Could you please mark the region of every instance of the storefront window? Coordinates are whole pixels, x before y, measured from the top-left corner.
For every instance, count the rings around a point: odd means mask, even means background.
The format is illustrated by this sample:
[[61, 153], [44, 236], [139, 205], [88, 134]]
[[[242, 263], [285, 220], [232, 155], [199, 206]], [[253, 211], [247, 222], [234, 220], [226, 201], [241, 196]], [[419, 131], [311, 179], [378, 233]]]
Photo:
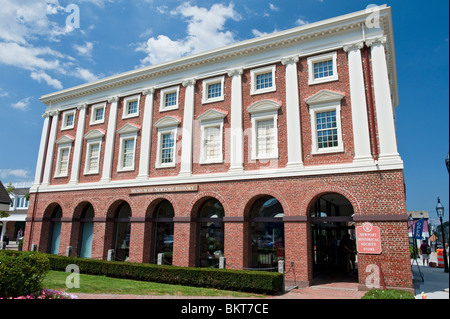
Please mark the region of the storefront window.
[[284, 232], [284, 224], [281, 218], [284, 216], [283, 209], [278, 200], [270, 196], [265, 196], [256, 201], [252, 208], [250, 217], [251, 233], [251, 267], [270, 270], [277, 267], [278, 260], [284, 260], [285, 255]]
[[81, 216], [81, 223], [80, 232], [81, 232], [80, 236], [81, 242], [79, 246], [79, 256], [82, 258], [91, 258], [93, 235], [94, 222], [93, 224], [94, 212], [93, 206], [89, 204], [85, 208]]
[[130, 219], [131, 215], [131, 209], [128, 203], [123, 203], [119, 208], [116, 215], [115, 222], [115, 259], [121, 261], [127, 261], [129, 256], [129, 250], [131, 227]]
[[51, 254], [58, 255], [59, 251], [60, 238], [61, 228], [62, 209], [59, 205], [54, 211], [51, 217], [51, 225], [50, 229], [51, 237], [50, 235], [51, 240], [49, 249], [49, 253]]
[[155, 238], [154, 255], [153, 260], [156, 262], [159, 253], [164, 253], [163, 264], [172, 264], [173, 246], [174, 222], [173, 224], [174, 210], [172, 205], [169, 201], [165, 200], [158, 205], [155, 214]]
[[206, 201], [201, 207], [198, 220], [199, 224], [199, 250], [198, 267], [217, 267], [219, 262], [219, 258], [224, 256], [224, 227], [222, 219], [224, 215], [224, 210], [222, 204], [216, 199], [213, 198]]

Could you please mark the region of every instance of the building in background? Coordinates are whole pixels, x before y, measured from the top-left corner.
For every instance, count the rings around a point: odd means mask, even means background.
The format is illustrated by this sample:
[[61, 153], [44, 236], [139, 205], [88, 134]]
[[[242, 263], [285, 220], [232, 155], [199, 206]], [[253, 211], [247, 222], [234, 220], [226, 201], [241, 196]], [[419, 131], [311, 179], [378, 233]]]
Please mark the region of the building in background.
[[72, 255], [86, 258], [126, 260], [153, 264], [162, 253], [165, 262], [179, 266], [216, 267], [220, 257], [226, 257], [227, 268], [273, 269], [281, 259], [296, 269], [286, 274], [286, 280], [304, 286], [313, 285], [318, 275], [341, 272], [349, 258], [340, 247], [342, 239], [361, 225], [380, 227], [382, 254], [357, 253], [358, 272], [353, 278], [365, 289], [369, 266], [381, 267], [386, 286], [413, 289], [408, 244], [408, 218], [406, 214], [403, 163], [397, 149], [394, 109], [398, 103], [397, 80], [394, 43], [390, 7], [379, 6], [163, 63], [131, 71], [43, 96], [41, 100], [46, 106], [34, 184], [31, 189], [24, 248], [37, 247], [39, 251], [62, 255], [70, 245]]

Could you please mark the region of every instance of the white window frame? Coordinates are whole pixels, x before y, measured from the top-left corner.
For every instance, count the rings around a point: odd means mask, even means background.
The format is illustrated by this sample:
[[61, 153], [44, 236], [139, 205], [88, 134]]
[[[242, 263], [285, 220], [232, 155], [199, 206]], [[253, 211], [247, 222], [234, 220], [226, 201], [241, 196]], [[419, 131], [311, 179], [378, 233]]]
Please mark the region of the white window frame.
[[[210, 103], [214, 102], [223, 101], [224, 99], [224, 76], [220, 76], [222, 77], [210, 78], [212, 79], [206, 79], [202, 81], [202, 104]], [[210, 85], [218, 84], [219, 82], [221, 86], [221, 95], [217, 97], [212, 98], [208, 98], [208, 89]]]
[[[58, 149], [57, 161], [54, 178], [55, 177], [56, 178], [64, 177], [68, 177], [69, 173], [69, 169], [70, 159], [72, 144], [70, 143], [65, 143], [63, 144], [59, 144]], [[63, 151], [66, 151], [64, 150], [68, 150], [67, 167], [67, 171], [62, 173], [61, 172], [61, 164], [62, 158], [61, 156]]]
[[[310, 111], [312, 135], [312, 154], [322, 154], [343, 152], [344, 148], [342, 136], [341, 124], [340, 109], [341, 108], [340, 101], [332, 102], [310, 106]], [[338, 146], [335, 147], [319, 148], [318, 149], [317, 132], [316, 114], [330, 111], [336, 111], [336, 121], [338, 140]]]
[[[162, 168], [175, 167], [176, 165], [176, 155], [177, 133], [177, 127], [167, 127], [163, 128], [159, 128], [158, 131], [157, 157], [156, 159], [155, 168]], [[162, 142], [163, 136], [168, 134], [173, 134], [174, 138], [173, 153], [173, 157], [172, 162], [166, 163], [162, 163]]]
[[[252, 160], [271, 159], [278, 159], [278, 109], [282, 106], [275, 101], [269, 100], [263, 100], [253, 103], [247, 110], [251, 115], [252, 131], [251, 158]], [[274, 141], [275, 147], [272, 153], [268, 154], [259, 154], [258, 150], [257, 137], [257, 122], [272, 119], [274, 123], [274, 131], [275, 139]]]
[[[223, 163], [223, 119], [218, 120], [203, 122], [201, 124], [201, 145], [200, 164]], [[217, 128], [219, 131], [219, 147], [220, 153], [217, 158], [207, 158], [205, 141], [206, 137], [206, 130], [209, 128]]]
[[[136, 147], [137, 135], [137, 133], [128, 133], [124, 134], [120, 134], [119, 154], [118, 165], [117, 170], [118, 172], [133, 171], [135, 170]], [[124, 150], [125, 142], [131, 140], [133, 140], [133, 152], [132, 165], [130, 166], [123, 166], [124, 154]]]
[[[61, 131], [66, 130], [73, 129], [75, 125], [76, 109], [72, 109], [74, 110], [71, 110], [63, 112], [61, 127]], [[71, 115], [73, 115], [73, 121], [72, 125], [66, 125], [67, 117]]]
[[[101, 156], [102, 138], [94, 138], [96, 139], [91, 139], [87, 141], [86, 148], [86, 157], [85, 164], [84, 175], [90, 175], [99, 174], [101, 162]], [[91, 150], [94, 145], [98, 145], [99, 149], [98, 158], [98, 166], [96, 170], [90, 170], [91, 163], [91, 155], [90, 157]]]
[[[332, 53], [328, 53], [316, 56], [310, 57], [307, 59], [308, 69], [309, 78], [308, 79], [308, 84], [311, 85], [328, 82], [335, 81], [339, 79], [337, 69], [337, 53], [335, 52], [330, 52]], [[333, 66], [333, 74], [334, 75], [316, 79], [314, 77], [314, 64], [319, 62], [330, 61], [328, 60], [332, 60]]]
[[[90, 126], [91, 125], [101, 124], [104, 123], [105, 119], [106, 105], [106, 101], [105, 103], [101, 103], [93, 105], [91, 107]], [[103, 118], [100, 120], [96, 120], [96, 111], [100, 109], [103, 109]]]
[[[141, 95], [139, 94], [137, 95], [135, 95], [127, 97], [123, 99], [123, 112], [122, 119], [125, 119], [129, 118], [138, 117], [140, 112], [140, 99]], [[137, 109], [136, 113], [128, 114], [129, 107], [129, 103], [134, 102], [136, 101], [137, 103]]]
[[[178, 85], [179, 86], [168, 87], [170, 88], [161, 89], [160, 94], [160, 106], [159, 111], [162, 112], [173, 110], [175, 110], [179, 108], [179, 92], [180, 86]], [[176, 104], [171, 106], [165, 106], [165, 99], [166, 95], [172, 93], [176, 93]]]
[[[250, 71], [251, 77], [251, 90], [250, 94], [252, 95], [259, 94], [276, 91], [276, 65], [272, 65], [270, 66], [262, 67], [257, 69], [253, 69]], [[263, 74], [268, 73], [271, 72], [272, 74], [272, 87], [265, 88], [261, 89], [257, 89], [256, 84], [257, 86], [256, 76]]]

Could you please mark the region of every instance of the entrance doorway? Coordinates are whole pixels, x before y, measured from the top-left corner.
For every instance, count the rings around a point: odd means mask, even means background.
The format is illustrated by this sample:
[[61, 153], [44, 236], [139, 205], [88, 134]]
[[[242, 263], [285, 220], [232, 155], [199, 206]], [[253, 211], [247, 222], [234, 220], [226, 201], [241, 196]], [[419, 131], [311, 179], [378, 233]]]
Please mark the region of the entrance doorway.
[[356, 258], [355, 229], [353, 218], [354, 209], [347, 198], [339, 194], [333, 193], [321, 195], [311, 206], [309, 212], [311, 221], [312, 241], [313, 263], [313, 284], [321, 284], [339, 282], [358, 282], [357, 262]]

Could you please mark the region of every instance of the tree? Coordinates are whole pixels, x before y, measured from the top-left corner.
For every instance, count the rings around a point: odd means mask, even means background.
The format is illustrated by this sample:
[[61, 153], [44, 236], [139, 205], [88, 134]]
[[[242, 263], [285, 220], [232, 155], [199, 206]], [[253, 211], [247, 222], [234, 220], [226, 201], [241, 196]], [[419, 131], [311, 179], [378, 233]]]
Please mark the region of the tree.
[[[6, 189], [7, 193], [10, 194], [11, 194], [11, 192], [16, 188], [10, 183], [12, 182], [9, 182], [5, 189]], [[9, 212], [7, 211], [0, 211], [0, 218], [5, 218], [10, 216]]]

